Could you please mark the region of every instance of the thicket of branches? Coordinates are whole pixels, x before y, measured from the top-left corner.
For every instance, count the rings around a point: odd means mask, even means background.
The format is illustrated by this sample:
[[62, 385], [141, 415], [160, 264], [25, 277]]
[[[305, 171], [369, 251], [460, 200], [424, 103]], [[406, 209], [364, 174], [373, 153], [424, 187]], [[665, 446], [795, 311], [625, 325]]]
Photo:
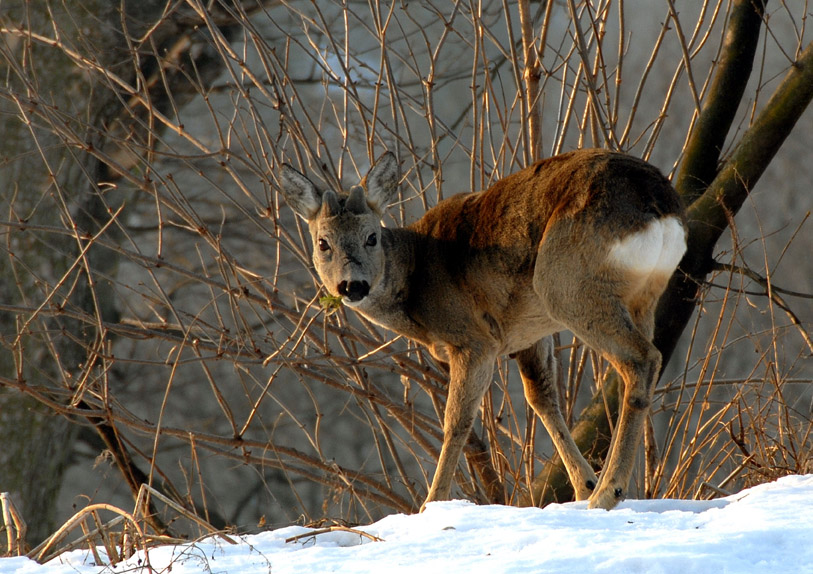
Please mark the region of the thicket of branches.
[[[345, 311], [322, 308], [305, 230], [277, 195], [276, 168], [287, 160], [327, 186], [354, 185], [381, 151], [392, 150], [402, 162], [402, 202], [387, 215], [388, 226], [411, 221], [444, 196], [486, 186], [538, 158], [577, 147], [610, 147], [650, 159], [670, 175], [686, 202], [691, 223], [690, 249], [659, 310], [658, 345], [672, 360], [659, 389], [634, 490], [641, 496], [706, 497], [788, 473], [811, 471], [810, 306], [809, 222], [803, 212], [743, 232], [734, 217], [743, 205], [760, 222], [768, 220], [782, 200], [810, 192], [802, 164], [765, 203], [748, 196], [813, 97], [813, 48], [805, 28], [807, 7], [795, 3], [716, 0], [679, 8], [672, 0], [642, 10], [625, 1], [434, 3], [214, 1], [49, 1], [12, 5], [0, 14], [1, 198], [0, 331], [0, 490], [13, 491], [40, 540], [68, 510], [55, 508], [66, 469], [85, 468], [83, 486], [64, 496], [107, 502], [124, 483], [154, 530], [174, 532], [172, 508], [184, 508], [218, 527], [334, 517], [353, 522], [420, 507], [439, 451], [445, 379], [422, 351]], [[544, 436], [522, 399], [514, 365], [502, 361], [457, 476], [458, 495], [519, 505], [568, 495]], [[617, 402], [617, 380], [593, 354], [564, 333], [558, 340], [562, 398], [583, 450], [600, 466]], [[142, 483], [170, 498], [175, 506], [148, 501]], [[98, 454], [106, 479], [88, 469]], [[774, 285], [778, 272], [793, 284]]]

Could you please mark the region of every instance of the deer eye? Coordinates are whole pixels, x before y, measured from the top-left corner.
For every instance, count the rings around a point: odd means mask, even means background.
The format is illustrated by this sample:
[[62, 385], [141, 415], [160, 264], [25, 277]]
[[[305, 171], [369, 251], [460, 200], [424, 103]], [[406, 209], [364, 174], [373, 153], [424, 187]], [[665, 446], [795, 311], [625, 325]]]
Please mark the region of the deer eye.
[[325, 251], [330, 250], [330, 246], [328, 242], [323, 238], [319, 238], [317, 243], [318, 245], [319, 250], [324, 252]]
[[366, 241], [366, 246], [371, 247], [376, 246], [377, 244], [377, 237], [375, 233], [371, 233], [368, 237]]

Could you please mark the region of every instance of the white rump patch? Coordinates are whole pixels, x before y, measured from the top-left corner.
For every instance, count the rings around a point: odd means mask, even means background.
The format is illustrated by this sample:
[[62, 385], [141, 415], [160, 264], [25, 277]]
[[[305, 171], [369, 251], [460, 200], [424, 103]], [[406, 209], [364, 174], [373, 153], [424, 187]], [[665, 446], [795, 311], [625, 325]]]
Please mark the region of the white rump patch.
[[642, 275], [649, 275], [656, 272], [661, 272], [671, 274], [677, 266], [686, 250], [685, 232], [679, 217], [669, 216], [664, 218], [654, 220], [642, 230], [627, 236], [613, 243], [609, 252], [608, 260], [614, 264]]

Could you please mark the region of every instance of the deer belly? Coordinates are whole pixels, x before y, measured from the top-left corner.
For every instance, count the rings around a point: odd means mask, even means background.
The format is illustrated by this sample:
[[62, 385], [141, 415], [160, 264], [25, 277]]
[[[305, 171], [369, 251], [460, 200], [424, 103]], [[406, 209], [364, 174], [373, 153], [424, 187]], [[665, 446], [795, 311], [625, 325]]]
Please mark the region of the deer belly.
[[562, 326], [555, 322], [544, 310], [538, 297], [535, 293], [525, 301], [518, 301], [511, 319], [505, 322], [502, 336], [500, 354], [511, 354], [529, 348], [542, 338], [562, 330]]

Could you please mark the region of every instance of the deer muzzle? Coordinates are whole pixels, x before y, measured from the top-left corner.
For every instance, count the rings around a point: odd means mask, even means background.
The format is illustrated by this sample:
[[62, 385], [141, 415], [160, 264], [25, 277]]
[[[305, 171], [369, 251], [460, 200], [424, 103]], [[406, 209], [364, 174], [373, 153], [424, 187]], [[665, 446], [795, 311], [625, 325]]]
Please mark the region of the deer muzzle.
[[351, 302], [356, 302], [360, 301], [369, 294], [370, 286], [367, 281], [350, 280], [352, 281], [343, 281], [338, 285], [337, 290], [340, 295], [347, 298]]

